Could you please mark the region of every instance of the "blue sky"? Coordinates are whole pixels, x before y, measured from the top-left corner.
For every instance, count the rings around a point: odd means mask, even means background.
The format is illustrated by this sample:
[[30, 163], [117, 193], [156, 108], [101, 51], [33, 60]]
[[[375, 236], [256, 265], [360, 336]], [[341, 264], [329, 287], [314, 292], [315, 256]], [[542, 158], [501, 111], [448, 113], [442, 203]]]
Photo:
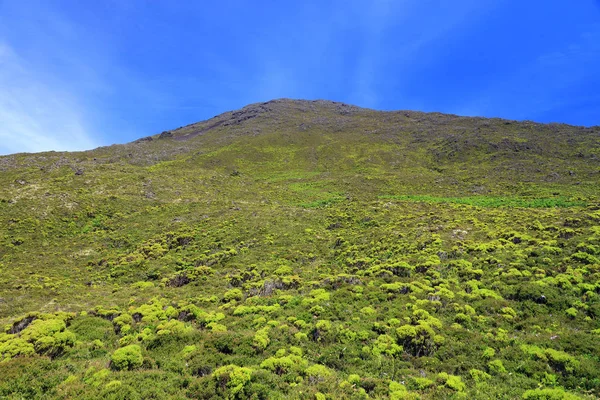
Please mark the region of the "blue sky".
[[249, 104], [281, 97], [334, 100], [382, 110], [408, 109], [584, 125], [600, 125], [600, 1], [476, 0], [435, 1], [431, 0], [323, 0], [279, 1], [275, 0], [165, 1], [104, 0], [100, 1], [58, 0], [0, 0], [0, 154], [49, 150], [77, 150], [129, 141], [191, 123]]

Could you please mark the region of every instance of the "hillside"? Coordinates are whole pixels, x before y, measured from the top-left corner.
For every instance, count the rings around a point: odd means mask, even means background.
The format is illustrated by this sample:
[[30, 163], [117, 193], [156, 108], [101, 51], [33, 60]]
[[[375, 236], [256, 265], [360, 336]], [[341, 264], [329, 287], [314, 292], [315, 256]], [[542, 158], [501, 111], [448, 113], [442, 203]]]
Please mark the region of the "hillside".
[[282, 99], [250, 106], [130, 143], [71, 153], [17, 154], [0, 158], [0, 326], [0, 398], [77, 398], [120, 399], [173, 398], [432, 399], [461, 398], [593, 399], [600, 395], [600, 129], [405, 111], [381, 112], [333, 102]]

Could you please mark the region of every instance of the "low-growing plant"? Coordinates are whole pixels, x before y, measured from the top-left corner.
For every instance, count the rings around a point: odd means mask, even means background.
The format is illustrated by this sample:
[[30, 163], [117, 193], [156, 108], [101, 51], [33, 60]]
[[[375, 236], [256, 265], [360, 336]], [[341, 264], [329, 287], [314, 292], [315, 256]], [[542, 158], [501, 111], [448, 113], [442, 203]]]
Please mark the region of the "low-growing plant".
[[138, 345], [133, 344], [117, 349], [111, 356], [111, 367], [116, 370], [129, 370], [137, 368], [141, 366], [143, 362], [143, 357], [141, 347]]

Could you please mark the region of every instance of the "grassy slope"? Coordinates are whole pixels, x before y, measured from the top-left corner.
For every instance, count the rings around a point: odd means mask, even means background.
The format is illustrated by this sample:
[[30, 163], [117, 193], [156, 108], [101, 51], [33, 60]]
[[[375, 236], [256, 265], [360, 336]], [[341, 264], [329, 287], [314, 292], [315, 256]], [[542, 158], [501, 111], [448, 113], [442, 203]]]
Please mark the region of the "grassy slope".
[[[313, 398], [320, 392], [336, 398], [411, 398], [518, 398], [531, 389], [562, 387], [577, 396], [600, 396], [598, 337], [600, 246], [599, 213], [600, 129], [406, 112], [377, 112], [334, 103], [281, 100], [253, 106], [139, 142], [78, 153], [21, 154], [0, 158], [0, 317], [9, 329], [31, 311], [39, 322], [65, 320], [68, 327], [36, 334], [36, 322], [17, 334], [0, 335], [0, 375], [10, 377], [0, 384], [0, 397], [66, 397], [147, 398], [149, 382], [158, 398], [275, 396]], [[106, 370], [117, 347], [140, 343], [144, 361], [129, 371]], [[217, 368], [230, 364], [252, 370], [223, 371]], [[75, 338], [54, 337], [72, 331]]]

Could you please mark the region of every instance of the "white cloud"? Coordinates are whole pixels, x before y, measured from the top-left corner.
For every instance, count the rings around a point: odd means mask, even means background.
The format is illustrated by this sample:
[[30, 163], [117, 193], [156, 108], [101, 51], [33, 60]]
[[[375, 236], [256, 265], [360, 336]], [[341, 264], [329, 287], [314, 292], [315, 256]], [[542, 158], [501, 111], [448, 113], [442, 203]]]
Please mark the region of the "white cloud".
[[79, 106], [75, 94], [70, 93], [58, 84], [53, 84], [38, 76], [35, 69], [16, 53], [8, 44], [0, 42], [0, 154], [8, 154], [16, 152], [33, 152], [53, 150], [80, 150], [93, 148], [97, 145], [86, 126], [83, 110]]

